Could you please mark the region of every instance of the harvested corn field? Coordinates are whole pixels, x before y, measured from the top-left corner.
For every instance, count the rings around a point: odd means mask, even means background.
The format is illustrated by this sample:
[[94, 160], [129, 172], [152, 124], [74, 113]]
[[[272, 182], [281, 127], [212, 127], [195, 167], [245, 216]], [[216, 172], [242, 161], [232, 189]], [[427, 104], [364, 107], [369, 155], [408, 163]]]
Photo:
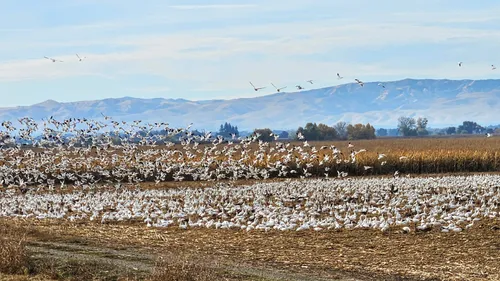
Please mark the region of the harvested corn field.
[[[499, 240], [500, 175], [471, 175], [465, 176], [390, 178], [303, 179], [233, 185], [222, 183], [202, 186], [152, 188], [134, 184], [117, 187], [97, 186], [91, 190], [28, 191], [24, 194], [15, 189], [5, 191], [0, 202], [2, 213], [2, 227], [25, 233], [28, 248], [40, 258], [47, 253], [64, 257], [77, 250], [79, 259], [98, 261], [112, 253], [118, 261], [106, 260], [110, 262], [135, 264], [138, 272], [128, 272], [129, 276], [145, 280], [154, 270], [154, 262], [158, 257], [187, 255], [190, 263], [194, 263], [212, 272], [211, 278], [226, 280], [468, 280], [493, 280], [497, 278]], [[142, 261], [129, 261], [128, 255], [141, 257]], [[98, 251], [97, 257], [82, 253]]]
[[[236, 180], [280, 178], [340, 177], [375, 175], [429, 174], [483, 172], [500, 172], [500, 138], [494, 137], [407, 139], [385, 139], [358, 141], [318, 142], [277, 140], [273, 142], [261, 142], [256, 135], [245, 138], [225, 139], [221, 137], [213, 138], [209, 135], [192, 135], [191, 131], [180, 129], [173, 132], [185, 134], [181, 139], [181, 144], [175, 144], [166, 140], [167, 136], [131, 134], [128, 138], [121, 138], [119, 144], [113, 144], [111, 133], [98, 135], [94, 132], [80, 133], [70, 139], [57, 135], [67, 131], [73, 132], [69, 124], [67, 130], [56, 133], [50, 130], [44, 142], [36, 143], [38, 147], [15, 145], [1, 149], [0, 182], [5, 186], [17, 186], [23, 188], [28, 186], [49, 187], [73, 185], [83, 187], [99, 183], [141, 182], [194, 181]], [[4, 139], [15, 139], [7, 133], [3, 132]], [[105, 125], [91, 123], [92, 128]], [[91, 143], [87, 146], [81, 146], [87, 142]], [[29, 140], [30, 136], [22, 136]]]
[[[269, 143], [258, 140], [258, 136], [231, 140], [206, 136], [191, 136], [188, 130], [181, 144], [154, 144], [154, 137], [144, 135], [138, 144], [123, 138], [117, 145], [102, 135], [81, 135], [68, 139], [53, 137], [39, 148], [9, 144], [1, 149], [0, 224], [3, 232], [1, 270], [9, 278], [30, 278], [43, 279], [174, 280], [490, 280], [498, 279], [498, 265], [500, 194], [499, 158], [500, 139], [495, 137], [407, 139], [382, 139], [366, 141], [317, 142], [277, 140]], [[77, 143], [81, 137], [93, 143], [87, 147]]]

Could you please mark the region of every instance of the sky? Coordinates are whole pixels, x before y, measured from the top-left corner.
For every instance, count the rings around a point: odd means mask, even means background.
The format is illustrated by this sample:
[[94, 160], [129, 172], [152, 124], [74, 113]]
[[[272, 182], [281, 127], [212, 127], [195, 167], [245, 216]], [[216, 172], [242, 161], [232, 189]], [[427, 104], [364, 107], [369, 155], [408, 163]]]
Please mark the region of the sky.
[[[50, 99], [62, 102], [124, 97], [155, 98], [181, 98], [191, 100], [226, 99], [267, 95], [276, 92], [270, 82], [279, 87], [287, 86], [286, 91], [295, 91], [295, 85], [318, 88], [353, 82], [355, 78], [365, 81], [388, 81], [410, 78], [484, 79], [500, 77], [500, 69], [492, 71], [491, 64], [500, 64], [500, 1], [438, 0], [405, 1], [387, 0], [354, 0], [350, 1], [324, 0], [189, 1], [153, 0], [50, 0], [3, 0], [0, 14], [0, 107], [30, 105]], [[267, 87], [256, 92], [248, 81], [259, 87]], [[44, 56], [64, 61], [53, 63]], [[336, 72], [345, 78], [338, 81]], [[75, 54], [86, 58], [80, 62]], [[312, 78], [314, 85], [307, 83]]]

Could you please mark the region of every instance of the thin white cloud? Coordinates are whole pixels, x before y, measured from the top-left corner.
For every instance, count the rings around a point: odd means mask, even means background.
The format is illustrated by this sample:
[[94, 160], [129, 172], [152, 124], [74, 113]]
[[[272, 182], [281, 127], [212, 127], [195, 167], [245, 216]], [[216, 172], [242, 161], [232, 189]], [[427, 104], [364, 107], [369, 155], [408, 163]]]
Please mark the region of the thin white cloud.
[[159, 93], [168, 92], [172, 90], [170, 87], [160, 87], [162, 86], [156, 87], [151, 86], [149, 87], [130, 88], [125, 89], [130, 92], [155, 93]]
[[251, 8], [255, 7], [258, 5], [250, 4], [212, 4], [208, 5], [173, 5], [169, 6], [169, 8], [183, 10], [191, 10], [210, 9], [232, 9]]
[[[243, 24], [213, 28], [208, 24], [198, 30], [182, 30], [172, 33], [157, 31], [132, 34], [120, 32], [92, 37], [92, 32], [101, 25], [110, 29], [119, 28], [124, 24], [140, 26], [140, 21], [132, 21], [82, 24], [74, 29], [85, 32], [86, 38], [79, 39], [80, 34], [65, 36], [65, 26], [48, 34], [49, 39], [31, 42], [30, 48], [37, 49], [40, 59], [0, 62], [0, 81], [16, 81], [30, 79], [51, 79], [91, 75], [113, 78], [125, 75], [150, 74], [186, 82], [186, 90], [203, 89], [217, 95], [217, 91], [232, 90], [236, 93], [254, 93], [248, 84], [248, 79], [272, 89], [270, 83], [285, 84], [291, 88], [305, 79], [314, 79], [325, 86], [358, 78], [367, 81], [383, 77], [436, 77], [458, 78], [487, 76], [492, 74], [485, 59], [474, 62], [476, 54], [470, 53], [468, 57], [467, 68], [458, 69], [455, 62], [423, 60], [414, 64], [404, 63], [414, 59], [393, 54], [391, 59], [371, 57], [369, 64], [364, 58], [347, 61], [341, 55], [359, 49], [373, 49], [403, 45], [432, 43], [437, 44], [460, 38], [464, 42], [500, 42], [500, 31], [423, 25], [419, 21], [423, 23], [455, 18], [457, 13], [444, 14], [440, 17], [436, 14], [427, 15], [418, 13], [399, 16], [400, 23], [395, 25], [387, 14], [377, 15], [378, 21], [372, 18], [347, 19], [321, 19], [271, 23]], [[66, 53], [70, 46], [87, 55], [87, 61], [81, 63], [77, 62], [73, 53]], [[105, 46], [115, 49], [107, 52], [89, 51], [85, 48]], [[53, 56], [62, 59], [64, 63], [52, 63], [43, 59], [43, 55]], [[464, 22], [481, 19], [473, 12], [470, 18], [464, 16], [456, 18]], [[329, 58], [327, 63], [303, 57], [321, 55]], [[19, 47], [20, 41], [6, 42], [2, 49]], [[241, 6], [245, 5], [183, 5], [205, 9], [199, 7]], [[40, 47], [46, 51], [61, 48], [60, 53], [41, 54]], [[335, 80], [336, 71], [347, 77], [342, 81]]]

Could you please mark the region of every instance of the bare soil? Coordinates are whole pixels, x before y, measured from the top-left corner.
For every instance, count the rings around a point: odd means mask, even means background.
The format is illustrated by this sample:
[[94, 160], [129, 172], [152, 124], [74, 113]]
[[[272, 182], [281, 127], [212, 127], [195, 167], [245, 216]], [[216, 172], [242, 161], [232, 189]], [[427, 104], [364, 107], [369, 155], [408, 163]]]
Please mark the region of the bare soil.
[[[203, 229], [182, 230], [175, 228], [148, 228], [142, 225], [103, 225], [95, 223], [83, 223], [77, 224], [46, 220], [0, 219], [0, 227], [22, 229], [28, 236], [28, 247], [33, 258], [86, 263], [101, 266], [103, 279], [111, 280], [108, 276], [116, 276], [117, 272], [140, 279], [150, 273], [159, 257], [175, 260], [188, 259], [193, 262], [218, 271], [222, 280], [429, 280], [500, 280], [500, 220], [483, 221], [480, 225], [467, 231], [456, 233], [443, 233], [435, 231], [404, 234], [396, 230], [384, 233], [372, 230], [282, 232], [272, 231], [268, 232]], [[7, 280], [5, 276], [0, 275], [0, 280]]]

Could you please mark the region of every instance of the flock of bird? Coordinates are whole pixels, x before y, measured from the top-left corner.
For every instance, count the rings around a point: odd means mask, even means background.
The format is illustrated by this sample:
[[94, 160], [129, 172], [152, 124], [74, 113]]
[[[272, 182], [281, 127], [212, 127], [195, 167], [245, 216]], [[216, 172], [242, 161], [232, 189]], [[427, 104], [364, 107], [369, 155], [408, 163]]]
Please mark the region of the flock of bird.
[[[348, 178], [349, 170], [372, 170], [370, 166], [358, 166], [356, 157], [366, 149], [355, 150], [355, 144], [350, 142], [342, 149], [334, 145], [317, 147], [311, 144], [298, 132], [301, 143], [280, 142], [279, 135], [272, 134], [276, 142], [262, 142], [257, 134], [246, 137], [232, 135], [229, 139], [206, 132], [197, 134], [190, 130], [191, 124], [184, 128], [170, 128], [167, 123], [144, 124], [139, 120], [129, 123], [103, 115], [104, 121], [74, 118], [59, 121], [51, 117], [38, 122], [28, 117], [17, 120], [20, 126], [7, 121], [1, 123], [0, 138], [0, 183], [7, 188], [0, 189], [0, 216], [45, 219], [51, 218], [73, 221], [98, 221], [105, 223], [141, 221], [145, 226], [190, 228], [199, 227], [224, 229], [288, 231], [369, 228], [384, 231], [391, 229], [404, 232], [439, 230], [444, 232], [468, 229], [482, 218], [498, 218], [500, 202], [500, 176], [484, 175], [480, 176], [432, 178], [402, 177], [397, 169], [391, 177], [381, 178]], [[244, 186], [235, 186], [227, 181], [219, 182], [208, 188], [158, 188], [142, 188], [141, 182], [160, 183], [164, 181], [202, 180], [209, 181], [247, 179], [266, 179], [272, 177], [297, 177], [279, 182], [265, 182]], [[386, 154], [379, 153], [379, 165], [385, 165]], [[180, 144], [170, 142], [172, 136], [178, 136]], [[403, 155], [398, 159], [405, 162], [408, 157]], [[152, 134], [157, 129], [165, 134]]]
[[[249, 82], [250, 84], [256, 92], [260, 90], [267, 88], [265, 87], [256, 87], [250, 80]], [[270, 84], [274, 87], [277, 92], [282, 92], [280, 91], [287, 88], [287, 86], [281, 87], [277, 87], [272, 83]], [[364, 82], [357, 78], [353, 79], [358, 85], [362, 87], [364, 86]], [[45, 56], [44, 58], [49, 60], [53, 62], [62, 62], [64, 61], [60, 60]], [[87, 58], [85, 57], [80, 57], [77, 53], [76, 55], [78, 61], [82, 61]], [[299, 84], [299, 85], [294, 86], [299, 90], [304, 90], [305, 88]], [[339, 74], [341, 73], [337, 73], [337, 79], [342, 79], [345, 78]], [[496, 66], [492, 63], [491, 68], [492, 70], [496, 70]], [[306, 82], [314, 85], [313, 80], [312, 80], [307, 80]], [[463, 66], [463, 62], [459, 62], [457, 66], [462, 67]], [[377, 84], [384, 88], [386, 86], [381, 83]]]
[[[266, 88], [267, 87], [256, 87], [251, 81], [250, 83], [253, 88], [255, 92]], [[279, 88], [272, 83], [270, 84], [275, 88], [277, 92], [282, 92], [280, 91], [284, 89], [288, 87], [287, 86], [281, 87]], [[359, 79], [355, 78], [354, 80], [359, 86], [364, 87], [364, 85], [365, 83]], [[305, 89], [304, 87], [300, 85], [296, 85], [297, 90], [301, 90]], [[338, 80], [345, 78], [338, 73], [337, 73], [337, 78]], [[382, 83], [378, 83], [378, 86], [380, 86], [385, 89], [385, 85]], [[492, 70], [496, 70], [495, 64], [494, 66], [492, 63], [491, 68]], [[462, 67], [463, 63], [464, 62], [459, 62], [457, 66]], [[313, 84], [313, 80], [307, 80], [306, 82]]]
[[[197, 134], [190, 130], [191, 124], [184, 128], [170, 128], [167, 123], [143, 124], [140, 119], [131, 123], [114, 121], [111, 117], [103, 115], [104, 121], [72, 118], [60, 121], [50, 117], [39, 122], [27, 117], [18, 120], [19, 127], [8, 121], [1, 122], [0, 139], [0, 183], [5, 187], [16, 187], [23, 189], [29, 186], [47, 187], [51, 190], [58, 186], [74, 185], [78, 187], [88, 187], [97, 183], [128, 183], [151, 182], [159, 183], [164, 181], [242, 179], [265, 179], [275, 177], [311, 177], [316, 176], [346, 178], [350, 172], [369, 171], [374, 167], [357, 165], [356, 157], [366, 149], [355, 150], [354, 144], [349, 142], [345, 148], [339, 148], [334, 145], [317, 147], [308, 143], [304, 136], [299, 132], [297, 137], [303, 141], [298, 146], [288, 141], [281, 142], [278, 134], [270, 134], [276, 141], [271, 143], [262, 141], [259, 134], [243, 137], [232, 136], [227, 138], [207, 132]], [[385, 154], [379, 153], [379, 165], [385, 165]], [[178, 136], [179, 145], [171, 142], [173, 136]], [[401, 155], [400, 160], [404, 162], [407, 157]], [[165, 132], [154, 135], [154, 131]]]
[[0, 196], [0, 216], [43, 219], [59, 219], [69, 221], [96, 221], [102, 223], [139, 222], [149, 227], [208, 228], [244, 230], [280, 231], [373, 229], [381, 231], [414, 232], [439, 231], [444, 232], [458, 232], [469, 229], [482, 220], [498, 219], [500, 209], [500, 175], [476, 175], [472, 176], [449, 176], [438, 178], [352, 178], [345, 180], [288, 180], [284, 182], [261, 182], [251, 185], [241, 186], [219, 183], [207, 188], [187, 188], [149, 189], [118, 187], [97, 189], [92, 192], [78, 190], [62, 193], [34, 193], [22, 194], [9, 191]]
[[[45, 56], [44, 57], [44, 58], [53, 62], [53, 63], [58, 62], [64, 62], [64, 61], [57, 59]], [[85, 59], [87, 58], [85, 57], [80, 57], [77, 53], [76, 55], [77, 59], [80, 63], [81, 62]]]
[[[317, 147], [309, 143], [299, 132], [297, 136], [302, 142], [297, 145], [279, 139], [279, 135], [271, 134], [275, 141], [270, 143], [259, 140], [259, 133], [244, 138], [233, 135], [229, 139], [207, 132], [198, 134], [190, 130], [191, 124], [184, 128], [173, 128], [164, 122], [144, 124], [140, 119], [129, 123], [103, 115], [105, 122], [83, 118], [72, 118], [60, 121], [52, 117], [39, 121], [26, 117], [18, 120], [20, 127], [7, 120], [0, 124], [0, 184], [5, 188], [0, 190], [0, 216], [44, 219], [54, 218], [72, 221], [85, 220], [107, 223], [126, 221], [142, 221], [146, 226], [161, 227], [175, 226], [183, 229], [197, 227], [251, 230], [308, 230], [372, 228], [384, 231], [395, 229], [404, 232], [439, 230], [443, 232], [456, 232], [471, 228], [476, 222], [486, 218], [497, 219], [500, 211], [500, 176], [491, 175], [431, 178], [403, 177], [397, 169], [389, 178], [348, 178], [350, 171], [370, 171], [375, 167], [358, 165], [357, 156], [365, 151], [350, 143], [344, 148], [333, 145]], [[245, 186], [232, 186], [228, 183], [220, 183], [208, 188], [143, 189], [139, 183], [192, 180], [210, 181], [248, 179], [267, 179], [272, 177], [301, 178], [282, 182], [262, 182]], [[386, 154], [378, 153], [379, 166], [385, 165]], [[250, 83], [256, 92], [265, 88]], [[398, 154], [399, 161], [406, 161], [409, 157]], [[270, 84], [279, 92], [285, 88]], [[173, 136], [178, 137], [179, 145], [172, 142]], [[354, 79], [361, 87], [365, 84], [360, 79]], [[44, 57], [53, 62], [63, 62], [54, 58]], [[76, 54], [78, 62], [87, 59]], [[324, 177], [320, 179], [300, 180], [312, 177]], [[156, 130], [164, 134], [152, 134]], [[344, 78], [337, 73], [338, 80]], [[297, 89], [305, 89], [300, 84]]]

